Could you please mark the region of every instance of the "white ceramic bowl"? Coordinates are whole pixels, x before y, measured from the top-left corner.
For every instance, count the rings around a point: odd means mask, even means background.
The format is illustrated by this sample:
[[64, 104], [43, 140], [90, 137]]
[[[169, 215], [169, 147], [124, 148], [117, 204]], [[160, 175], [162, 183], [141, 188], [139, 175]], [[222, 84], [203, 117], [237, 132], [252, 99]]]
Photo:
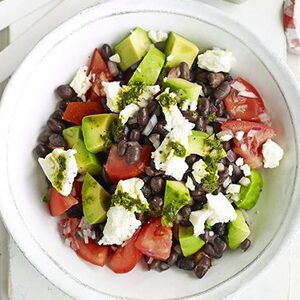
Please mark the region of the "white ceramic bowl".
[[[0, 121], [1, 142], [0, 153], [0, 206], [3, 219], [10, 232], [25, 255], [42, 274], [62, 290], [78, 299], [107, 299], [111, 297], [120, 297], [146, 299], [197, 298], [201, 295], [202, 299], [221, 299], [247, 284], [264, 266], [268, 265], [280, 248], [286, 246], [299, 222], [299, 180], [298, 163], [299, 119], [297, 115], [300, 110], [299, 100], [300, 96], [293, 79], [286, 66], [277, 58], [254, 36], [242, 27], [215, 9], [191, 0], [182, 1], [178, 0], [115, 0], [86, 10], [60, 26], [41, 41], [28, 56], [9, 82], [1, 102]], [[85, 63], [94, 48], [106, 42], [114, 44], [136, 26], [140, 26], [149, 29], [173, 30], [191, 39], [203, 50], [213, 46], [217, 46], [231, 50], [238, 61], [231, 72], [249, 80], [259, 89], [272, 116], [274, 125], [278, 133], [278, 138], [286, 153], [280, 168], [265, 172], [265, 187], [253, 218], [252, 235], [253, 246], [244, 254], [239, 251], [228, 253], [208, 273], [201, 281], [194, 278], [191, 273], [183, 272], [175, 268], [162, 273], [147, 272], [141, 267], [137, 267], [133, 272], [123, 275], [113, 274], [107, 267], [99, 268], [86, 263], [77, 257], [60, 239], [57, 229], [57, 219], [50, 217], [47, 207], [41, 202], [41, 196], [46, 188], [43, 174], [31, 153], [38, 135], [55, 106], [56, 100], [53, 92], [56, 86], [69, 81], [77, 68]]]

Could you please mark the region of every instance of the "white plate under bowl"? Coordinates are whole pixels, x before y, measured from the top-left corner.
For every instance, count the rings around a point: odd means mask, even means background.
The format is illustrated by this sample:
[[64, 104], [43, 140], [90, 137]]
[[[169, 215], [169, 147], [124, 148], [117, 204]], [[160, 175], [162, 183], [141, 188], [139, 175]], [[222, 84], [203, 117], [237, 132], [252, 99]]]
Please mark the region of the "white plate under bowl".
[[[8, 84], [1, 103], [0, 118], [1, 145], [0, 150], [0, 208], [4, 222], [24, 254], [43, 275], [65, 292], [79, 299], [100, 299], [114, 297], [145, 299], [164, 299], [198, 297], [202, 299], [221, 299], [246, 285], [254, 277], [271, 261], [280, 248], [285, 246], [299, 223], [299, 183], [298, 168], [299, 115], [300, 109], [299, 102], [300, 96], [293, 79], [286, 66], [267, 50], [260, 41], [240, 25], [231, 20], [215, 9], [192, 0], [115, 0], [88, 9], [66, 22], [44, 38], [27, 57]], [[57, 101], [53, 92], [58, 85], [69, 81], [78, 67], [87, 63], [88, 58], [94, 48], [106, 42], [113, 44], [117, 42], [136, 26], [177, 32], [192, 40], [203, 50], [214, 46], [229, 49], [237, 59], [232, 71], [233, 75], [239, 75], [249, 80], [259, 89], [272, 116], [274, 126], [278, 133], [277, 139], [286, 151], [285, 157], [279, 168], [265, 172], [265, 186], [259, 203], [256, 207], [252, 227], [252, 237], [253, 245], [244, 255], [239, 251], [226, 253], [201, 281], [197, 279], [190, 273], [173, 268], [163, 273], [147, 272], [140, 266], [128, 274], [118, 275], [111, 272], [107, 267], [101, 268], [91, 265], [78, 258], [60, 239], [57, 230], [57, 219], [50, 217], [47, 207], [41, 202], [41, 196], [46, 189], [44, 177], [32, 153], [38, 135], [55, 106]]]

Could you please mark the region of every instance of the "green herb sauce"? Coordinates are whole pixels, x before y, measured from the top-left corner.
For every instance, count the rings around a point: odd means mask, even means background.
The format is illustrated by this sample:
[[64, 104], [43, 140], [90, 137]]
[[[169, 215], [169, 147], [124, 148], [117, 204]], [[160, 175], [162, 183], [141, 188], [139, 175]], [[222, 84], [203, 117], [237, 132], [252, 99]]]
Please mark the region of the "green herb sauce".
[[172, 97], [170, 94], [166, 93], [162, 93], [159, 97], [158, 100], [161, 106], [163, 107], [170, 108], [170, 107], [175, 105], [177, 104], [177, 100], [176, 97]]
[[211, 113], [207, 115], [206, 118], [207, 122], [214, 122], [216, 119], [216, 113]]
[[148, 210], [148, 209], [147, 205], [141, 202], [141, 201], [130, 196], [129, 193], [125, 192], [118, 192], [112, 196], [111, 201], [111, 206], [122, 206], [126, 209], [130, 211], [134, 208], [136, 208], [138, 212], [144, 212]]
[[179, 157], [183, 157], [182, 158], [186, 156], [186, 150], [184, 146], [178, 142], [170, 141], [168, 143], [168, 147], [169, 147], [174, 150], [174, 155]]
[[53, 185], [59, 190], [63, 189], [62, 188], [62, 182], [64, 179], [66, 168], [66, 157], [64, 155], [60, 155], [57, 157], [57, 161], [59, 166], [57, 173], [55, 177], [54, 183]]
[[206, 162], [206, 167], [205, 169], [208, 173], [202, 180], [201, 182], [203, 187], [206, 192], [210, 193], [215, 191], [218, 187], [218, 183], [217, 166], [217, 160], [209, 156], [206, 156], [204, 159], [205, 164]]

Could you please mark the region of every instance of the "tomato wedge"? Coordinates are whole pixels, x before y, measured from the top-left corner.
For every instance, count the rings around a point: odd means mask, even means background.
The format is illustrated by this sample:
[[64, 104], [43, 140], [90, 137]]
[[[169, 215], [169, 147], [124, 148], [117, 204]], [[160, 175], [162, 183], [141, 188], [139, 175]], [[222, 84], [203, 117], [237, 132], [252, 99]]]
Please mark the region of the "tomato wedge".
[[83, 117], [90, 115], [96, 114], [100, 114], [104, 112], [104, 108], [100, 102], [69, 102], [65, 111], [63, 115], [63, 119], [67, 121], [77, 125], [81, 125]]
[[63, 232], [63, 228], [69, 227], [70, 232], [64, 237], [70, 241], [70, 246], [76, 253], [79, 256], [83, 259], [95, 265], [104, 266], [108, 258], [110, 251], [110, 246], [100, 246], [96, 244], [91, 240], [89, 240], [88, 244], [85, 244], [84, 241], [76, 239], [76, 235], [75, 234], [79, 224], [80, 220], [73, 218], [66, 218], [60, 221], [60, 231]]
[[162, 226], [161, 221], [161, 217], [157, 217], [152, 219], [142, 227], [134, 246], [144, 254], [155, 259], [163, 260], [167, 260], [170, 255], [172, 243], [172, 231], [171, 227], [166, 227]]
[[105, 170], [109, 177], [112, 182], [115, 183], [122, 179], [126, 179], [134, 177], [139, 177], [144, 171], [145, 166], [149, 165], [151, 156], [152, 146], [148, 145], [142, 146], [141, 155], [140, 160], [136, 163], [131, 165], [127, 163], [124, 156], [119, 156], [117, 152], [117, 146], [113, 145], [110, 150], [107, 162], [105, 166]]
[[110, 72], [107, 65], [100, 52], [99, 49], [96, 48], [93, 53], [91, 60], [91, 62], [89, 68], [89, 73], [91, 77], [92, 86], [87, 93], [87, 99], [91, 100], [92, 101], [96, 101], [100, 102], [101, 98], [105, 96], [104, 91], [103, 93], [102, 81], [112, 81], [113, 77]]
[[252, 168], [257, 168], [261, 167], [263, 162], [262, 151], [262, 145], [269, 139], [273, 138], [276, 134], [274, 129], [264, 124], [255, 122], [246, 121], [242, 121], [232, 120], [233, 121], [228, 121], [222, 124], [222, 130], [231, 130], [234, 134], [239, 131], [244, 131], [244, 136], [240, 141], [234, 138], [234, 144], [233, 151], [238, 155], [244, 158], [245, 163], [249, 165]]
[[50, 213], [53, 216], [58, 216], [62, 214], [68, 210], [68, 209], [77, 204], [78, 204], [78, 200], [73, 196], [72, 195], [64, 196], [57, 192], [55, 188], [52, 187], [50, 193], [49, 207]]
[[225, 107], [227, 111], [232, 119], [238, 119], [256, 121], [261, 121], [259, 116], [266, 112], [265, 106], [263, 101], [260, 95], [256, 89], [248, 82], [241, 78], [237, 77], [232, 85], [240, 88], [245, 90], [243, 91], [238, 90], [232, 86], [230, 93], [224, 100]]
[[125, 246], [120, 246], [112, 256], [112, 257], [109, 264], [110, 268], [116, 273], [126, 273], [130, 271], [134, 268], [141, 258], [142, 257], [142, 253], [135, 247], [135, 242], [137, 238], [138, 234], [139, 233], [135, 233], [135, 235], [128, 241], [127, 241]]

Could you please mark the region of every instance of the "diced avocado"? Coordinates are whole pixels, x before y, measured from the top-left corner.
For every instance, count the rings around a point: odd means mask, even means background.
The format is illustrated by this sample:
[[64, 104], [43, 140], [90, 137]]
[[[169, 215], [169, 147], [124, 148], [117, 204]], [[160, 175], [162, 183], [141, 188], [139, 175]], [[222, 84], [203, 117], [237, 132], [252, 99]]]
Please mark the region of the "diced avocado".
[[230, 248], [230, 249], [234, 250], [238, 248], [243, 241], [250, 235], [250, 230], [248, 226], [245, 221], [243, 214], [241, 210], [237, 209], [236, 212], [237, 216], [236, 220], [230, 222], [228, 226], [228, 244]]
[[188, 188], [187, 188], [183, 182], [177, 181], [167, 180], [166, 183], [165, 191], [164, 196], [164, 202], [162, 215], [162, 225], [165, 226], [174, 221], [179, 210], [184, 206], [189, 204], [191, 200]]
[[190, 69], [199, 51], [198, 47], [194, 44], [185, 38], [176, 33], [172, 32], [171, 32], [168, 37], [164, 51], [167, 57], [169, 56], [171, 59], [166, 63], [166, 67], [177, 67], [181, 62], [185, 62], [189, 65]]
[[97, 175], [101, 173], [102, 167], [97, 158], [95, 154], [92, 153], [87, 150], [83, 141], [79, 139], [73, 147], [77, 152], [75, 155], [76, 163], [77, 163], [78, 171], [81, 174], [89, 173], [92, 175]]
[[149, 49], [151, 42], [146, 31], [141, 28], [137, 27], [136, 29], [131, 32], [131, 34], [124, 39], [118, 44], [114, 47], [115, 52], [119, 55], [121, 60], [119, 65], [122, 71], [124, 71], [134, 64], [141, 60], [145, 55]]
[[252, 170], [251, 173], [249, 180], [250, 178], [250, 184], [247, 186], [242, 186], [240, 192], [240, 200], [235, 204], [240, 208], [248, 210], [253, 208], [256, 204], [258, 200], [260, 194], [263, 187], [263, 178], [259, 171], [255, 170]]
[[202, 248], [205, 244], [205, 242], [199, 237], [198, 236], [194, 236], [193, 231], [193, 227], [191, 226], [187, 227], [181, 226], [179, 226], [179, 240], [182, 252], [185, 257], [189, 256], [195, 253]]
[[84, 178], [82, 189], [82, 200], [83, 210], [84, 216], [89, 224], [94, 224], [99, 223], [105, 221], [106, 217], [106, 213], [109, 208], [110, 194], [106, 192], [98, 182], [88, 173], [87, 173]]
[[66, 141], [69, 148], [73, 148], [73, 147], [79, 139], [82, 139], [82, 135], [81, 126], [72, 126], [74, 127], [70, 127], [63, 130], [63, 136], [65, 140]]
[[143, 82], [147, 85], [154, 85], [156, 82], [164, 65], [165, 59], [165, 55], [161, 51], [154, 47], [148, 51], [148, 52], [141, 62], [138, 67], [133, 74], [129, 81], [129, 83], [139, 82]]
[[184, 99], [197, 100], [200, 94], [202, 87], [196, 83], [193, 83], [181, 78], [169, 78], [164, 82], [164, 86], [168, 87], [173, 91], [177, 91]]
[[92, 115], [84, 117], [82, 121], [82, 129], [84, 140], [85, 145], [88, 151], [92, 153], [97, 153], [106, 150], [107, 136], [109, 130], [112, 123], [115, 118], [117, 118], [117, 114], [110, 113], [104, 114]]

